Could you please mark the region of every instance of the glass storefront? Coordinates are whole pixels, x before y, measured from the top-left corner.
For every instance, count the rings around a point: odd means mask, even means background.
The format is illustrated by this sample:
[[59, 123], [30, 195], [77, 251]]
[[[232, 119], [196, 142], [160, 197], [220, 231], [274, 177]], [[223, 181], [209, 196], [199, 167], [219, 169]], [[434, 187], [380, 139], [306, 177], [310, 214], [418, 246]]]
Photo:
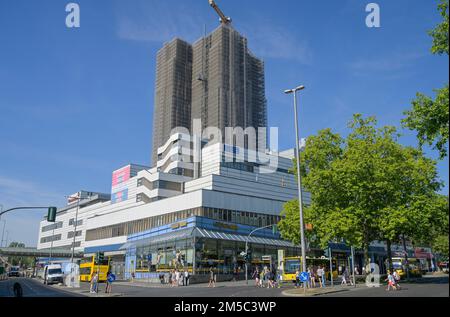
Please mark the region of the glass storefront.
[[[241, 242], [206, 238], [195, 238], [195, 253], [194, 250], [194, 238], [188, 238], [149, 245], [136, 248], [135, 272], [148, 272], [152, 273], [161, 272], [167, 272], [173, 269], [187, 270], [196, 274], [208, 274], [211, 267], [219, 274], [245, 274], [245, 263], [244, 258], [241, 253], [245, 252], [245, 243]], [[263, 256], [271, 256], [276, 262], [278, 250], [281, 249], [285, 250], [285, 256], [295, 256], [300, 254], [300, 248], [281, 247], [259, 244], [249, 243], [249, 249], [252, 254], [251, 264], [248, 271], [252, 271], [257, 266], [261, 268], [270, 265], [270, 261], [263, 261]]]

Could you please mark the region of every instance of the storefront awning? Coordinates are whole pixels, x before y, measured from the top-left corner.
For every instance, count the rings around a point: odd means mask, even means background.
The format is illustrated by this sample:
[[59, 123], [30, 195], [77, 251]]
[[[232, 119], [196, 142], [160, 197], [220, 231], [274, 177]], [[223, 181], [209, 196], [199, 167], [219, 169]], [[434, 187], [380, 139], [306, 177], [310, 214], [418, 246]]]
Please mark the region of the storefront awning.
[[192, 235], [194, 228], [190, 228], [184, 230], [176, 231], [164, 234], [152, 236], [147, 238], [142, 239], [133, 241], [129, 241], [123, 245], [120, 249], [125, 250], [131, 248], [143, 246], [148, 246], [157, 243], [164, 242], [181, 239], [188, 238], [194, 236]]
[[[223, 240], [243, 242], [247, 242], [247, 236], [216, 231], [197, 228], [191, 228], [182, 230], [150, 237], [133, 241], [129, 241], [121, 246], [119, 250], [126, 250], [126, 249], [144, 246], [148, 246], [157, 243], [166, 242], [176, 240], [195, 237], [202, 238], [218, 239]], [[298, 247], [291, 242], [283, 240], [252, 236], [248, 238], [248, 242], [252, 243], [282, 247]]]
[[[206, 238], [226, 240], [232, 241], [247, 242], [247, 236], [227, 233], [209, 230], [198, 228], [196, 228], [194, 233], [196, 237], [202, 237]], [[281, 247], [295, 247], [297, 246], [288, 241], [278, 239], [274, 239], [259, 237], [254, 237], [250, 236], [248, 239], [248, 243], [253, 243], [269, 245]]]

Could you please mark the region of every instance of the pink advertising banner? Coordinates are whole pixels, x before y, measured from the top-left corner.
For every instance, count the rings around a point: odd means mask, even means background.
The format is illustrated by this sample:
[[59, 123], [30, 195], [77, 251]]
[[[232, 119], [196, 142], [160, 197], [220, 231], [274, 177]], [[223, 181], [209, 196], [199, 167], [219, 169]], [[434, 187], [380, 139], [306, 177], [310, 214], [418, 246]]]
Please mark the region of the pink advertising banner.
[[130, 179], [131, 170], [131, 166], [129, 165], [113, 172], [112, 177], [112, 187], [116, 186], [117, 185]]

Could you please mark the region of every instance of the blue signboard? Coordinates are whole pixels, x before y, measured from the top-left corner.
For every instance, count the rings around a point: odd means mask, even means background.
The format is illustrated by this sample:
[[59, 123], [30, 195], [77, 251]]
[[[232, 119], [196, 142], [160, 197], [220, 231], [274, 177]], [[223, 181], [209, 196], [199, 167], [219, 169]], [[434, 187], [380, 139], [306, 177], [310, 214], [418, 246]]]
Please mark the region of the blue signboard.
[[108, 275], [108, 279], [107, 277], [109, 283], [110, 283], [114, 282], [116, 278], [114, 274], [113, 275], [112, 273]]
[[307, 282], [309, 277], [309, 276], [308, 272], [302, 272], [300, 275], [300, 281], [303, 282]]

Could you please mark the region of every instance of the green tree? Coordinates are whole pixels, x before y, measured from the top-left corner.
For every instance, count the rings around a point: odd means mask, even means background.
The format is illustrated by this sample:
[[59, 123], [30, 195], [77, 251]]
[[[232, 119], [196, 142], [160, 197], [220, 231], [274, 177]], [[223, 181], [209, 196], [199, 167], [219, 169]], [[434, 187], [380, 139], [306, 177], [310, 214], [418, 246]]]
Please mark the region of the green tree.
[[[396, 239], [402, 233], [410, 234], [407, 229], [414, 227], [425, 231], [426, 221], [413, 215], [420, 214], [420, 207], [410, 206], [416, 193], [425, 193], [429, 195], [441, 186], [436, 180], [435, 162], [425, 158], [419, 150], [401, 146], [398, 142], [398, 133], [394, 127], [376, 127], [377, 121], [374, 117], [364, 118], [357, 113], [349, 125], [351, 132], [345, 139], [328, 129], [320, 131], [317, 136], [308, 138], [305, 150], [300, 157], [304, 188], [311, 193], [312, 203], [305, 210], [305, 222], [313, 224], [313, 231], [309, 233], [310, 239], [314, 239], [321, 246], [325, 248], [330, 241], [344, 241], [356, 247], [364, 249], [365, 263], [369, 264], [369, 246], [372, 241], [383, 239], [389, 242]], [[286, 216], [279, 225], [282, 237], [298, 243], [299, 230], [298, 202], [293, 201], [286, 204], [282, 213]], [[414, 225], [408, 222], [414, 220]]]
[[[428, 96], [418, 92], [416, 98], [412, 103], [412, 109], [405, 112], [406, 118], [402, 120], [403, 125], [409, 129], [417, 131], [417, 136], [420, 146], [427, 145], [433, 146], [433, 148], [439, 151], [441, 159], [447, 156], [447, 146], [449, 138], [449, 86], [447, 83], [443, 88], [435, 90], [437, 96], [434, 100]], [[429, 33], [433, 39], [433, 44], [431, 49], [432, 53], [440, 55], [449, 54], [449, 0], [441, 0], [438, 9], [442, 17], [442, 22], [431, 31]]]
[[[8, 262], [12, 265], [14, 266], [29, 267], [31, 266], [33, 262], [33, 258], [29, 257], [17, 256], [12, 256], [14, 257], [9, 257]], [[26, 247], [24, 243], [18, 242], [11, 242], [9, 245], [10, 248], [24, 248]]]
[[427, 145], [433, 146], [437, 150], [439, 151], [441, 159], [447, 156], [447, 146], [449, 138], [449, 85], [447, 84], [444, 88], [435, 90], [436, 94], [436, 98], [433, 100], [432, 98], [421, 93], [417, 93], [417, 97], [412, 103], [412, 110], [407, 111], [405, 112], [406, 118], [402, 120], [403, 125], [408, 128], [417, 132], [417, 136], [420, 146]]
[[445, 53], [445, 54], [449, 55], [449, 11], [448, 13], [449, 7], [449, 0], [441, 0], [438, 6], [438, 10], [439, 10], [442, 17], [442, 22], [438, 24], [435, 28], [429, 32], [430, 36], [433, 38], [432, 53], [441, 55]]

